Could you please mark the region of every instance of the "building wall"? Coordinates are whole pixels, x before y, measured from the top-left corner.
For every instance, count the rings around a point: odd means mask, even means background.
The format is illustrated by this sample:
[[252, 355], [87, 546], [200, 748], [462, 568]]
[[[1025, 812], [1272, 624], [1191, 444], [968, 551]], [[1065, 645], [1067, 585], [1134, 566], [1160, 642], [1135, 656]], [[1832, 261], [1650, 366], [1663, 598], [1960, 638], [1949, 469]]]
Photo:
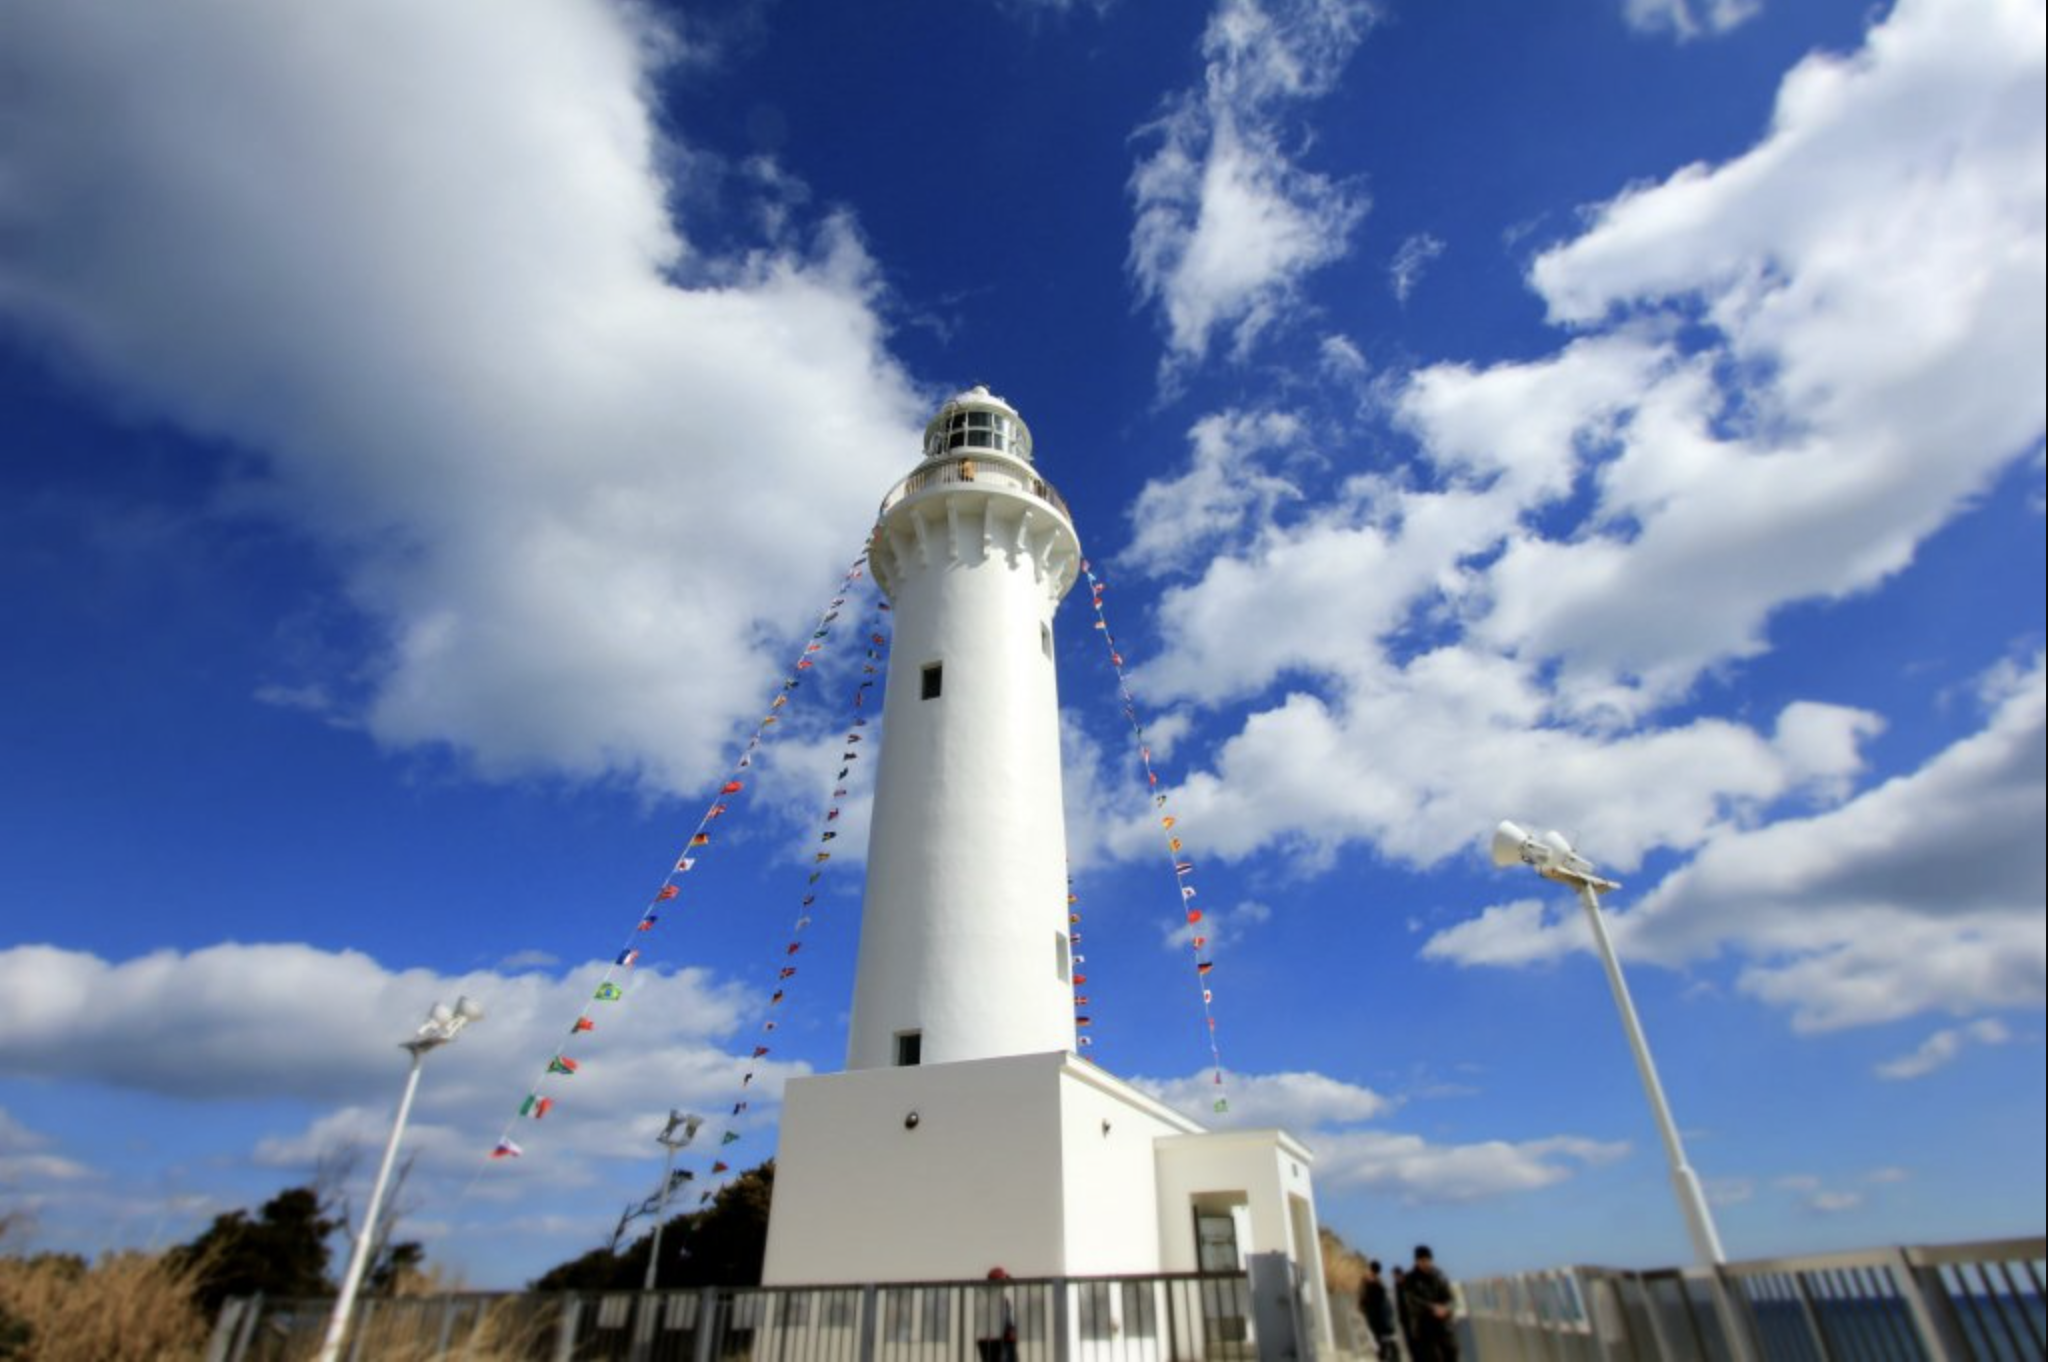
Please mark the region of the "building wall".
[[[1045, 1053], [969, 1063], [867, 1070], [794, 1079], [786, 1085], [764, 1275], [768, 1285], [970, 1279], [999, 1264], [1017, 1276], [1057, 1275], [1061, 1269], [1063, 1202], [1059, 1192], [1061, 1135], [1058, 1077], [1063, 1056]], [[920, 1116], [915, 1130], [904, 1126], [912, 1110]]]
[[1161, 1272], [1162, 1268], [1157, 1226], [1160, 1220], [1156, 1144], [1160, 1137], [1193, 1131], [1193, 1124], [1166, 1111], [1110, 1076], [1077, 1059], [1067, 1064], [1060, 1090], [1063, 1155], [1061, 1194], [1064, 1198], [1065, 1258], [1068, 1273], [1082, 1275]]
[[[898, 1032], [920, 1031], [925, 1064], [1074, 1049], [1072, 986], [1060, 971], [1067, 938], [1067, 885], [1055, 664], [1045, 645], [1061, 580], [1047, 571], [1048, 552], [1073, 548], [1072, 530], [1041, 501], [951, 484], [919, 493], [891, 509], [878, 534], [875, 555], [886, 558], [895, 621], [884, 706], [885, 749], [879, 759], [847, 1068], [893, 1065]], [[923, 669], [934, 662], [943, 666], [941, 695], [922, 699]]]

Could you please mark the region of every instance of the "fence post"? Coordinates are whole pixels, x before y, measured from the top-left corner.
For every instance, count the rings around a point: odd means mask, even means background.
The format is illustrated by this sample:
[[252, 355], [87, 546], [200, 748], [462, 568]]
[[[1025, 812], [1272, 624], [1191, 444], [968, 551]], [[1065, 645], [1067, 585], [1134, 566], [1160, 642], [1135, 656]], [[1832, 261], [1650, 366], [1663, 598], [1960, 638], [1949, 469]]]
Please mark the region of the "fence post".
[[[1972, 1353], [1962, 1338], [1954, 1306], [1937, 1268], [1928, 1270], [1935, 1290], [1930, 1293], [1906, 1248], [1893, 1249], [1891, 1272], [1908, 1308], [1929, 1362], [1948, 1362], [1953, 1357], [1968, 1358]], [[1939, 1296], [1939, 1308], [1929, 1299], [1930, 1294]]]
[[555, 1349], [554, 1362], [572, 1362], [583, 1303], [580, 1294], [570, 1294], [565, 1301], [558, 1319]]
[[858, 1343], [858, 1362], [874, 1362], [876, 1350], [876, 1338], [879, 1325], [879, 1293], [876, 1283], [867, 1283], [862, 1289], [861, 1319]]
[[1070, 1311], [1070, 1279], [1060, 1278], [1053, 1285], [1053, 1362], [1068, 1362], [1071, 1354], [1069, 1331]]
[[695, 1362], [710, 1362], [716, 1351], [716, 1334], [720, 1327], [718, 1303], [718, 1290], [714, 1287], [703, 1287], [699, 1294], [694, 1354]]
[[204, 1362], [227, 1362], [229, 1352], [237, 1327], [250, 1303], [246, 1298], [235, 1297], [225, 1300], [204, 1354]]

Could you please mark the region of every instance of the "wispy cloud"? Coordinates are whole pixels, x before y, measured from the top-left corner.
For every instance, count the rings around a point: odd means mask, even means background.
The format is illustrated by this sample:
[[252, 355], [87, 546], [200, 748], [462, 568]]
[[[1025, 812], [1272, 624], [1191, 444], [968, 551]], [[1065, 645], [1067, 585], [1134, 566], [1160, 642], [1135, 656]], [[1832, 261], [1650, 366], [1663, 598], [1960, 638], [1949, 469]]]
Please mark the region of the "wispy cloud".
[[1162, 306], [1169, 334], [1165, 373], [1204, 358], [1217, 331], [1228, 331], [1233, 351], [1242, 357], [1264, 331], [1287, 318], [1298, 302], [1298, 284], [1309, 272], [1342, 256], [1368, 205], [1361, 191], [1302, 167], [1290, 149], [1286, 121], [1294, 107], [1326, 93], [1377, 14], [1369, 0], [1220, 0], [1203, 36], [1204, 79], [1200, 88], [1175, 97], [1161, 117], [1139, 134], [1158, 145], [1133, 171], [1130, 184], [1136, 213], [1128, 261], [1141, 296]]
[[1388, 267], [1390, 286], [1398, 302], [1405, 305], [1427, 269], [1448, 248], [1442, 240], [1430, 234], [1424, 233], [1409, 236], [1401, 243]]
[[1961, 1027], [1944, 1028], [1933, 1033], [1913, 1051], [1876, 1066], [1874, 1072], [1881, 1078], [1897, 1081], [1921, 1078], [1953, 1062], [1969, 1043], [1991, 1046], [2005, 1044], [2012, 1039], [2010, 1030], [1997, 1019], [1985, 1018]]
[[1622, 13], [1627, 26], [1639, 32], [1669, 36], [1681, 41], [1727, 33], [1762, 11], [1762, 0], [1623, 0]]

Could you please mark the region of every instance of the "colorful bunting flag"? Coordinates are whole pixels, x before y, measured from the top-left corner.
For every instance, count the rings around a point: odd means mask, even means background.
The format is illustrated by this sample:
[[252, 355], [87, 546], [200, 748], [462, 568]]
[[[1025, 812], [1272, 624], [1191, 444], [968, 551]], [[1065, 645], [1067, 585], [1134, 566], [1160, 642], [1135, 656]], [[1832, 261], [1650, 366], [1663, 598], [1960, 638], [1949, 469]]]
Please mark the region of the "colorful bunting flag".
[[623, 991], [619, 985], [610, 981], [606, 981], [599, 986], [593, 996], [595, 1001], [619, 1001], [623, 996]]
[[566, 1075], [573, 1075], [577, 1073], [579, 1068], [578, 1062], [568, 1057], [561, 1055], [557, 1055], [550, 1062], [547, 1070], [551, 1073]]
[[524, 1151], [514, 1142], [508, 1138], [499, 1140], [490, 1156], [493, 1160], [521, 1156]]

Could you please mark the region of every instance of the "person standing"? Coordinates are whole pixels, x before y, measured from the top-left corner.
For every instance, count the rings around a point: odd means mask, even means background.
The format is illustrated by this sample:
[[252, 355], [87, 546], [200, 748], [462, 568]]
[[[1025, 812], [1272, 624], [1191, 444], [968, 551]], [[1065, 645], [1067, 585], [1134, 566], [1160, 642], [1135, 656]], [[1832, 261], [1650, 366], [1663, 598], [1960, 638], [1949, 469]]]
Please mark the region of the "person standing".
[[1368, 1261], [1359, 1299], [1360, 1307], [1369, 1330], [1375, 1340], [1377, 1355], [1381, 1362], [1396, 1362], [1400, 1354], [1396, 1338], [1397, 1329], [1392, 1301], [1386, 1284], [1382, 1278], [1382, 1263], [1375, 1259]]
[[986, 1279], [989, 1285], [981, 1289], [977, 1313], [977, 1352], [980, 1362], [1017, 1362], [1017, 1334], [1013, 1302], [1007, 1287], [1010, 1277], [1006, 1270], [999, 1266], [989, 1270]]
[[1455, 1297], [1447, 1279], [1435, 1264], [1432, 1250], [1426, 1245], [1418, 1245], [1414, 1251], [1414, 1260], [1402, 1283], [1402, 1303], [1409, 1326], [1411, 1348], [1415, 1362], [1457, 1362], [1458, 1346], [1454, 1323]]

